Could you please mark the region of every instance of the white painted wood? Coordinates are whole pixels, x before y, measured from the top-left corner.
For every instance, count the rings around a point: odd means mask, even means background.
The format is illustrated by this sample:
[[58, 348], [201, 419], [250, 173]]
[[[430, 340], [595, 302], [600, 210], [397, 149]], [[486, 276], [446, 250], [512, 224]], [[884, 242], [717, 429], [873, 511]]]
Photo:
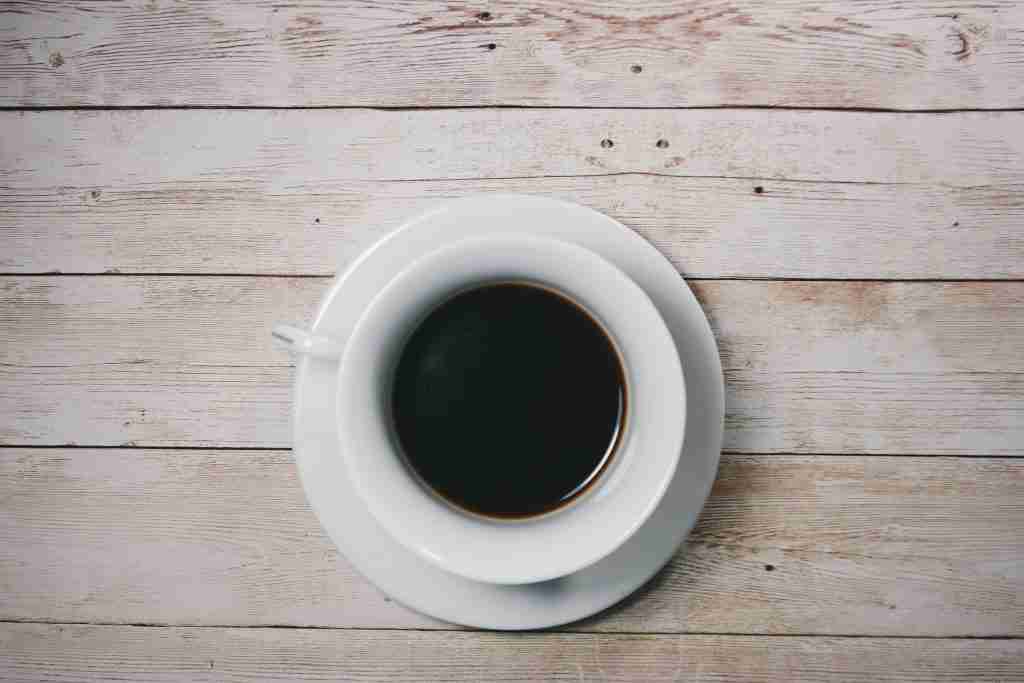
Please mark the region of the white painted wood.
[[726, 379], [726, 449], [760, 452], [964, 454], [1021, 454], [1024, 437], [1024, 283], [743, 282], [693, 282], [718, 341]]
[[205, 439], [216, 445], [288, 446], [292, 360], [288, 354], [272, 346], [270, 332], [274, 322], [309, 320], [327, 279], [74, 277], [68, 278], [0, 279], [0, 318], [14, 324], [0, 328], [0, 432], [3, 443], [43, 443], [55, 437], [59, 443], [99, 444], [152, 443], [201, 446]]
[[[561, 197], [595, 206], [642, 232], [690, 276], [1014, 278], [1024, 275], [1024, 240], [1021, 235], [1024, 177], [1024, 112], [941, 115], [871, 114], [853, 112], [496, 110], [388, 112], [318, 111], [229, 111], [1, 112], [3, 176], [0, 207], [5, 249], [0, 250], [0, 269], [7, 271], [327, 274], [413, 214], [444, 200], [473, 193], [513, 191]], [[618, 141], [612, 149], [599, 146], [608, 135]], [[672, 141], [666, 150], [653, 145], [661, 137]], [[661, 174], [731, 178], [665, 177]]]
[[[18, 190], [65, 187], [72, 191], [182, 188], [201, 189], [229, 181], [233, 192], [311, 193], [323, 184], [347, 180], [429, 180], [584, 175], [636, 172], [689, 176], [888, 183], [923, 183], [970, 187], [1024, 182], [1024, 111], [941, 114], [741, 110], [646, 110], [498, 109], [386, 111], [354, 110], [187, 110], [2, 112], [4, 187]], [[668, 148], [657, 148], [658, 139], [668, 140]]]
[[[716, 332], [727, 379], [725, 450], [748, 452], [1021, 455], [1024, 435], [1024, 282], [948, 283], [699, 281], [692, 284]], [[0, 319], [11, 322], [0, 330], [0, 442], [7, 445], [290, 446], [291, 358], [271, 346], [269, 331], [274, 321], [306, 322], [329, 282], [326, 278], [227, 277], [65, 277], [21, 276], [0, 278]]]
[[[1018, 279], [1024, 278], [1024, 112], [898, 113], [737, 109], [739, 105], [926, 110], [1024, 107], [1024, 7], [1008, 0], [975, 7], [931, 0], [727, 5], [548, 1], [464, 5], [433, 2], [300, 4], [137, 1], [103, 4], [65, 1], [0, 7], [0, 106], [141, 105], [735, 107], [709, 110], [580, 109], [0, 111], [0, 271], [176, 273], [183, 277], [0, 277], [0, 444], [287, 447], [291, 361], [268, 344], [272, 322], [308, 320], [327, 279], [245, 275], [327, 275], [402, 220], [439, 201], [484, 191], [536, 193], [586, 203], [623, 221], [657, 245], [687, 277]], [[287, 451], [0, 448], [0, 620], [198, 625], [202, 628], [0, 623], [0, 679], [171, 680], [227, 679], [466, 680], [1010, 680], [1024, 677], [1021, 640], [894, 639], [890, 636], [1022, 636], [1022, 462], [1011, 458], [885, 457], [890, 455], [1021, 455], [1024, 444], [1024, 283], [694, 282], [720, 342], [728, 389], [726, 448], [726, 457], [711, 500], [684, 553], [634, 598], [565, 632], [531, 636], [462, 633], [391, 603], [336, 554], [307, 507]], [[225, 628], [221, 625], [331, 626], [349, 630]]]
[[720, 680], [783, 681], [1011, 681], [1024, 675], [1024, 640], [884, 639], [675, 635], [525, 634], [289, 629], [152, 628], [127, 626], [4, 624], [0, 626], [0, 676], [6, 681], [70, 680], [87, 681], [233, 681], [259, 679], [298, 681], [435, 681], [464, 682], [581, 681], [631, 683]]
[[[621, 605], [566, 629], [575, 631], [956, 636], [1019, 636], [1024, 634], [1024, 573], [1021, 569], [1024, 480], [1024, 460], [846, 456], [726, 456], [709, 503], [683, 552], [651, 583]], [[306, 504], [289, 452], [283, 451], [0, 449], [0, 575], [5, 583], [0, 619], [193, 625], [281, 625], [380, 628], [452, 628], [391, 603], [339, 557]]]
[[[823, 182], [665, 177], [644, 174], [520, 179], [401, 182], [375, 181], [325, 181], [292, 188], [262, 189], [231, 172], [201, 181], [150, 182], [121, 176], [98, 188], [45, 185], [20, 189], [0, 188], [0, 222], [3, 226], [0, 272], [16, 273], [66, 272], [332, 274], [380, 237], [426, 209], [454, 198], [490, 192], [528, 193], [583, 203], [624, 222], [658, 247], [687, 277], [910, 278], [1022, 278], [1024, 269], [1024, 184], [955, 188], [933, 185], [852, 184]], [[67, 155], [64, 147], [47, 153]]]
[[948, 108], [1020, 107], [1024, 101], [1024, 10], [1012, 0], [972, 3], [829, 0], [812, 4], [790, 0], [772, 3], [668, 2], [540, 0], [526, 4], [502, 0], [464, 4], [422, 0], [398, 3], [341, 2], [280, 4], [268, 0], [228, 4], [155, 0], [100, 4], [80, 0], [12, 6], [4, 15], [0, 60], [0, 105], [43, 105], [378, 105], [400, 106], [481, 105], [658, 106], [759, 105], [819, 107]]
[[291, 629], [211, 629], [81, 625], [5, 624], [0, 625], [0, 676], [6, 681], [70, 680], [91, 681], [236, 681], [256, 678], [289, 681], [433, 681], [466, 682], [579, 681], [632, 683], [717, 680], [786, 681], [1011, 681], [1024, 675], [1024, 640], [867, 639], [861, 638], [768, 638], [697, 635], [522, 634]]

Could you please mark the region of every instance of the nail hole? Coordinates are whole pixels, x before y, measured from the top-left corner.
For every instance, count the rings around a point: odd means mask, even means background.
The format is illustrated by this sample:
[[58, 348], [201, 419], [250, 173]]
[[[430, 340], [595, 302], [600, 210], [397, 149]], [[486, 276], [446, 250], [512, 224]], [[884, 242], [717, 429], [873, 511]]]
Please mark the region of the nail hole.
[[952, 17], [953, 20], [956, 21], [959, 19], [959, 14], [953, 14]]
[[764, 188], [761, 186], [758, 186], [754, 187], [754, 192], [757, 194], [761, 194], [764, 192]]
[[317, 217], [314, 222], [318, 224], [320, 223], [320, 219], [321, 218]]
[[764, 566], [765, 570], [769, 572], [774, 571], [775, 567], [775, 566], [771, 564], [767, 564]]
[[611, 139], [607, 138], [601, 141], [601, 147], [607, 149], [614, 147], [614, 143]]
[[641, 73], [643, 69], [641, 65], [636, 64], [631, 66], [631, 71], [634, 73]]
[[959, 227], [959, 225], [960, 225], [958, 221], [954, 221], [953, 223], [953, 227]]
[[478, 14], [477, 17], [480, 20], [484, 21], [488, 21], [492, 19], [491, 13], [487, 11], [483, 11]]
[[98, 199], [101, 195], [101, 191], [99, 190], [93, 190], [89, 193], [93, 199]]
[[495, 50], [497, 46], [495, 43], [489, 43], [485, 45], [486, 49], [491, 50]]
[[659, 139], [656, 143], [656, 147], [662, 149], [668, 148], [669, 146], [669, 142], [665, 139]]

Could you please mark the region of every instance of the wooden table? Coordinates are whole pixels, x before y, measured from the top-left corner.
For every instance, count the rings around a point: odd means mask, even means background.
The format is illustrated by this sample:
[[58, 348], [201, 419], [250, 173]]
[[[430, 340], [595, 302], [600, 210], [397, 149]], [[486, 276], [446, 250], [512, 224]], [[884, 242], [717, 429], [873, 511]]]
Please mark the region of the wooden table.
[[[64, 1], [0, 5], [0, 677], [7, 679], [221, 680], [251, 678], [444, 681], [893, 680], [1024, 680], [1024, 387], [1024, 6], [1015, 1], [638, 2], [315, 2]], [[305, 502], [289, 449], [291, 359], [269, 347], [272, 322], [308, 319], [331, 274], [405, 218], [450, 198], [495, 191], [529, 193], [581, 202], [619, 219], [661, 248], [693, 286], [717, 334], [728, 390], [721, 474], [698, 527], [668, 567], [627, 602], [591, 619], [543, 634], [469, 632], [408, 611], [380, 593], [336, 553]]]

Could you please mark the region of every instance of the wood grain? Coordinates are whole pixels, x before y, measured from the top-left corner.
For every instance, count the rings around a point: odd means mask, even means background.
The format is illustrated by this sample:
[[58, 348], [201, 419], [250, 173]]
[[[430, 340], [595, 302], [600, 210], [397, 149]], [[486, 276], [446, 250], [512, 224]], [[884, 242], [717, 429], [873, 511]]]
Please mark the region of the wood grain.
[[925, 185], [852, 184], [705, 178], [679, 178], [637, 174], [591, 177], [403, 182], [344, 180], [289, 190], [238, 189], [238, 180], [152, 184], [123, 180], [104, 190], [49, 186], [27, 189], [0, 188], [0, 222], [4, 227], [0, 271], [11, 273], [136, 273], [333, 274], [369, 245], [411, 217], [447, 200], [484, 193], [525, 193], [582, 203], [616, 218], [652, 242], [688, 277], [902, 278], [1024, 278], [1024, 184], [959, 188]]
[[650, 636], [579, 634], [486, 634], [301, 630], [160, 628], [10, 624], [0, 627], [0, 664], [5, 667], [4, 681], [50, 680], [217, 681], [270, 677], [274, 680], [418, 681], [513, 681], [536, 680], [623, 682], [722, 680], [797, 681], [1008, 681], [1022, 674], [1020, 641], [868, 639], [757, 638], [728, 636]]
[[1017, 641], [797, 638], [759, 638], [731, 636], [451, 633], [310, 630], [155, 628], [115, 626], [64, 626], [29, 624], [0, 624], [0, 676], [6, 681], [70, 680], [93, 681], [234, 681], [254, 678], [295, 681], [425, 681], [472, 682], [481, 681], [579, 681], [635, 683], [681, 681], [1010, 681], [1024, 675], [1024, 643]]
[[[617, 217], [659, 246], [689, 276], [925, 278], [1018, 278], [1024, 276], [1024, 136], [1024, 112], [921, 115], [848, 112], [503, 110], [384, 112], [364, 111], [194, 111], [0, 112], [0, 169], [0, 268], [7, 272], [107, 272], [327, 274], [418, 211], [452, 198], [480, 192], [536, 193], [583, 202]], [[654, 146], [658, 138], [670, 141], [668, 149]], [[601, 148], [603, 138], [616, 140], [612, 148]]]
[[[0, 111], [0, 273], [0, 422], [0, 680], [616, 680], [1024, 680], [1024, 459], [1024, 433], [1024, 5], [1010, 0], [952, 5], [940, 0], [745, 3], [589, 0], [339, 3], [29, 0], [0, 5], [0, 107], [125, 107], [120, 110]], [[404, 219], [447, 199], [485, 192], [529, 192], [588, 204], [622, 221], [659, 247], [686, 277], [692, 282], [719, 341], [727, 383], [726, 456], [701, 522], [664, 571], [619, 607], [545, 635], [470, 633], [407, 610], [383, 595], [338, 555], [307, 506], [289, 452], [292, 360], [268, 346], [273, 321], [308, 321], [325, 286], [330, 275]], [[759, 282], [741, 278], [971, 280], [987, 282]], [[32, 273], [106, 273], [100, 277], [40, 277]]]
[[49, 3], [18, 2], [6, 8], [0, 53], [0, 104], [7, 106], [272, 105], [476, 106], [481, 105], [608, 106], [710, 106], [735, 105], [928, 109], [1020, 107], [1024, 101], [1024, 10], [1012, 0], [972, 3], [831, 0], [823, 3], [724, 3], [707, 0], [682, 3], [548, 0], [517, 4], [508, 0], [454, 4], [422, 0], [399, 3], [274, 3], [268, 0], [226, 5], [156, 0], [105, 4], [77, 0]]
[[[2, 185], [18, 190], [45, 187], [116, 190], [125, 186], [152, 189], [171, 187], [209, 188], [227, 185], [239, 191], [311, 192], [322, 184], [346, 180], [437, 180], [642, 173], [682, 176], [877, 183], [922, 183], [963, 187], [1024, 183], [1024, 111], [938, 114], [744, 110], [483, 109], [392, 111], [388, 110], [169, 110], [0, 112], [4, 133]], [[670, 146], [657, 148], [659, 138]]]
[[[717, 336], [727, 383], [725, 449], [744, 452], [1014, 455], [1024, 454], [1024, 282], [944, 283], [701, 281], [692, 283]], [[0, 278], [0, 351], [0, 442], [9, 445], [98, 445], [288, 447], [292, 359], [269, 345], [269, 326], [275, 321], [307, 321], [328, 279], [260, 277], [71, 277], [20, 276]]]
[[[1019, 636], [1024, 634], [1024, 575], [1019, 562], [1024, 546], [1019, 530], [1024, 522], [1024, 460], [845, 456], [730, 456], [725, 457], [709, 503], [684, 549], [652, 583], [618, 607], [567, 628], [572, 631], [957, 636]], [[191, 625], [278, 625], [380, 628], [452, 628], [398, 606], [376, 590], [338, 555], [308, 508], [288, 451], [0, 449], [0, 584], [3, 588], [0, 619]]]

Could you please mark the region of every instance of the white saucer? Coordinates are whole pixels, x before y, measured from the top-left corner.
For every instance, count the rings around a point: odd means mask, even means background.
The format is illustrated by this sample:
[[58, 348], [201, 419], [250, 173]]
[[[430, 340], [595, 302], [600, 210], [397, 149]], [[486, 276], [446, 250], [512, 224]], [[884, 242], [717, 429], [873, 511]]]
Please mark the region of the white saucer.
[[547, 199], [510, 195], [487, 195], [455, 201], [413, 220], [369, 249], [336, 280], [321, 304], [312, 330], [344, 342], [370, 300], [398, 271], [413, 260], [450, 241], [488, 233], [488, 215], [521, 215], [523, 232], [577, 243], [599, 254], [625, 272], [649, 295], [667, 324], [679, 350], [688, 393], [685, 442], [675, 476], [658, 508], [636, 534], [609, 556], [574, 574], [538, 584], [502, 585], [477, 582], [444, 571], [399, 544], [382, 529], [356, 495], [340, 454], [335, 415], [337, 362], [305, 356], [297, 362], [294, 415], [294, 451], [306, 495], [328, 534], [347, 559], [378, 588], [407, 606], [437, 618], [474, 627], [494, 629], [531, 629], [548, 627], [582, 619], [616, 603], [645, 583], [669, 560], [696, 522], [716, 475], [723, 433], [724, 389], [718, 351], [707, 320], [693, 294], [671, 264], [651, 245], [620, 223], [582, 206]]

